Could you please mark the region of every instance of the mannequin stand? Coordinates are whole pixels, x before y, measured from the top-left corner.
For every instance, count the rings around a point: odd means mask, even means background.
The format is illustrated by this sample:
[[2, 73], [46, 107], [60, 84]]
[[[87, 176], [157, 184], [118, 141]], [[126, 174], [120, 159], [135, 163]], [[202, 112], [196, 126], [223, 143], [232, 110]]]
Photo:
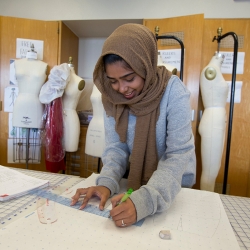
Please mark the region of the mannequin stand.
[[26, 169], [28, 169], [29, 154], [29, 143], [30, 133], [30, 129], [28, 129], [30, 128], [26, 129]]
[[236, 71], [237, 63], [238, 43], [238, 36], [233, 32], [229, 32], [221, 36], [222, 28], [218, 28], [217, 33], [218, 33], [218, 37], [214, 37], [213, 41], [217, 39], [218, 45], [218, 53], [219, 51], [220, 41], [226, 37], [230, 35], [233, 37], [234, 41], [234, 47], [233, 64], [232, 75], [231, 94], [230, 99], [229, 118], [228, 128], [227, 141], [226, 154], [225, 165], [224, 176], [223, 185], [223, 189], [222, 193], [226, 195], [227, 182], [229, 165], [230, 151], [231, 142], [232, 124], [233, 119], [234, 101], [235, 89]]
[[15, 133], [13, 139], [13, 159], [12, 159], [14, 163], [25, 163], [26, 165], [26, 169], [28, 169], [28, 165], [30, 162], [33, 163], [40, 163], [41, 159], [41, 140], [39, 134], [39, 130], [37, 129], [23, 128], [15, 127]]
[[180, 72], [180, 78], [183, 82], [183, 76], [184, 60], [184, 45], [183, 43], [178, 37], [174, 36], [160, 36], [158, 35], [159, 31], [159, 27], [157, 25], [155, 28], [155, 33], [157, 41], [161, 39], [173, 39], [175, 40], [180, 44], [181, 48], [181, 55]]

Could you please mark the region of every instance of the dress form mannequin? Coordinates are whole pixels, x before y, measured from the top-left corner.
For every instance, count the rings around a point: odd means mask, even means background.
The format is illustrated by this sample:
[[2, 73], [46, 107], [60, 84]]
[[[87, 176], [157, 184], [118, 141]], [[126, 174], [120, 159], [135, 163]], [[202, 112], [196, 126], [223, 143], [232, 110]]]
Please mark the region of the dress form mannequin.
[[36, 59], [36, 52], [32, 51], [27, 53], [26, 58], [15, 60], [15, 71], [16, 77], [18, 84], [19, 89], [19, 93], [15, 102], [13, 113], [13, 127], [38, 128], [42, 128], [43, 126], [42, 119], [44, 106], [39, 100], [39, 94], [40, 90], [46, 79], [47, 64], [41, 61]]
[[104, 110], [102, 102], [101, 94], [95, 85], [94, 84], [92, 93], [90, 97], [92, 103], [93, 111], [93, 117], [90, 122], [88, 126], [88, 128], [86, 136], [85, 153], [89, 155], [101, 158], [104, 149], [105, 143], [104, 121]]
[[64, 147], [65, 151], [69, 152], [73, 152], [77, 151], [79, 142], [80, 128], [80, 123], [79, 118], [77, 114], [76, 109], [81, 93], [85, 86], [85, 82], [82, 78], [75, 74], [75, 72], [74, 67], [72, 63], [72, 59], [71, 56], [69, 62], [68, 66], [70, 67], [70, 80], [67, 85], [64, 91], [62, 98], [64, 115], [63, 116], [63, 137]]
[[207, 66], [202, 70], [200, 81], [201, 93], [204, 106], [204, 112], [199, 127], [199, 132], [201, 136], [201, 148], [202, 168], [202, 172], [200, 186], [200, 190], [214, 191], [215, 181], [221, 165], [221, 160], [223, 152], [225, 137], [225, 132], [227, 120], [225, 107], [229, 89], [227, 84], [224, 79], [220, 69], [224, 58], [222, 55], [216, 52]]

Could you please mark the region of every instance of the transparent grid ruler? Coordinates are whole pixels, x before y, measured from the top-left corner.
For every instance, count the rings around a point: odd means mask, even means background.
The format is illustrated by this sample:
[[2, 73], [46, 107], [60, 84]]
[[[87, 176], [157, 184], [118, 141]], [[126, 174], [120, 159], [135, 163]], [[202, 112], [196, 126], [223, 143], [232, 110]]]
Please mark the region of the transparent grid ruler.
[[221, 199], [227, 215], [230, 223], [233, 229], [238, 242], [242, 250], [245, 250], [250, 249], [250, 198], [240, 197], [236, 196], [220, 195]]
[[[25, 216], [29, 214], [37, 209], [37, 199], [40, 197], [48, 199], [58, 203], [62, 205], [67, 206], [74, 209], [79, 209], [80, 205], [80, 201], [73, 206], [70, 206], [71, 202], [71, 199], [63, 197], [58, 194], [58, 190], [62, 193], [67, 189], [75, 185], [84, 179], [74, 176], [70, 176], [61, 174], [56, 174], [36, 171], [28, 170], [19, 170], [23, 173], [34, 177], [42, 179], [46, 179], [50, 181], [50, 187], [42, 190], [37, 190], [16, 199], [11, 200], [3, 202], [0, 202], [0, 228], [5, 226], [19, 218]], [[108, 218], [111, 210], [105, 209], [102, 212], [98, 207], [89, 204], [81, 211], [91, 213], [100, 216]], [[142, 220], [134, 224], [136, 226], [141, 226], [145, 220]], [[57, 194], [52, 192], [57, 191]]]
[[[36, 210], [38, 205], [36, 203], [38, 196], [39, 189], [35, 191], [21, 197], [14, 199], [8, 201], [0, 202], [0, 228], [1, 228], [18, 219], [25, 216], [30, 213]], [[16, 170], [33, 177], [42, 179], [49, 180], [50, 184], [49, 189], [53, 190], [54, 189], [60, 189], [61, 193], [65, 191], [68, 188], [72, 187], [83, 180], [78, 177], [61, 174], [57, 174], [44, 172], [36, 171], [21, 169], [14, 169]]]
[[[38, 196], [55, 202], [68, 207], [76, 209], [80, 211], [81, 211], [97, 215], [102, 217], [109, 218], [110, 214], [110, 210], [106, 209], [102, 210], [99, 209], [99, 207], [89, 204], [87, 204], [85, 208], [81, 210], [79, 210], [79, 208], [81, 204], [81, 202], [77, 202], [74, 206], [69, 205], [71, 204], [71, 199], [64, 197], [61, 196], [50, 191], [50, 190], [47, 190], [39, 192]], [[134, 225], [139, 227], [143, 224], [144, 220], [144, 219], [134, 224]]]

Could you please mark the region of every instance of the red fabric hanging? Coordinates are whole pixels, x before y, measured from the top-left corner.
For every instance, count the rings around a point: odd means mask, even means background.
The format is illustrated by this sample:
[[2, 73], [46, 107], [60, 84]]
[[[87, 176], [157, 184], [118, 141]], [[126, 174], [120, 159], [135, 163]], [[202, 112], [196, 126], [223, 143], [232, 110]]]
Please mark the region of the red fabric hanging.
[[65, 162], [63, 158], [61, 161], [57, 162], [52, 162], [45, 160], [46, 165], [46, 169], [51, 172], [53, 173], [57, 173], [61, 170], [65, 170], [66, 166], [65, 168]]
[[65, 163], [64, 161], [65, 151], [62, 144], [63, 132], [63, 115], [62, 98], [60, 97], [55, 99], [50, 103], [45, 105], [46, 118], [45, 129], [45, 157], [46, 169], [51, 172], [56, 173], [61, 170], [65, 170]]

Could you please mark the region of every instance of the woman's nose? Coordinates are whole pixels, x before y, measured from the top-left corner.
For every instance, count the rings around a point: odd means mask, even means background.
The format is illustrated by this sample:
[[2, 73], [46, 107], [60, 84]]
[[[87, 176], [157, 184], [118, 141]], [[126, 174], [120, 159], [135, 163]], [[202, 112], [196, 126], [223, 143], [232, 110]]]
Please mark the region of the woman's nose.
[[127, 87], [126, 83], [122, 82], [119, 82], [119, 90], [118, 91], [122, 94], [126, 93], [128, 89], [128, 85]]

